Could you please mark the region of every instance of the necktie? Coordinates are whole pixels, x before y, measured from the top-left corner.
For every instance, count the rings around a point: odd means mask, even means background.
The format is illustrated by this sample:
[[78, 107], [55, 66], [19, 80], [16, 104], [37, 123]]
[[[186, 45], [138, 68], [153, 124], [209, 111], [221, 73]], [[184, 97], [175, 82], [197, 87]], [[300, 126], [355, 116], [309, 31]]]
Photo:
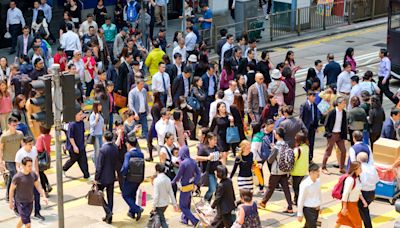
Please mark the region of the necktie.
[[164, 77], [164, 76], [163, 72], [161, 76], [162, 77], [164, 92], [165, 93], [167, 93], [166, 85]]
[[312, 123], [314, 123], [314, 108], [313, 104], [310, 104], [311, 106], [312, 119]]
[[262, 85], [258, 85], [259, 91], [260, 105], [258, 106], [262, 107], [266, 106], [265, 105], [263, 93], [263, 90]]

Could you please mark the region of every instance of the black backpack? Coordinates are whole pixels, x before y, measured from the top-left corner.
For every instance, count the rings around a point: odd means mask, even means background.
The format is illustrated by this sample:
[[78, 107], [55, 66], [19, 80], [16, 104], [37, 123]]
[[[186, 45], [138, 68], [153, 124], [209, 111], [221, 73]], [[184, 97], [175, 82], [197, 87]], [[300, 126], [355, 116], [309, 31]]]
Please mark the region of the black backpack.
[[129, 182], [140, 183], [144, 181], [145, 166], [145, 162], [143, 158], [131, 157], [133, 158], [130, 158], [128, 166], [128, 172], [127, 177], [126, 177]]
[[225, 51], [223, 57], [224, 55], [224, 61], [229, 61], [234, 55], [235, 47], [233, 47]]

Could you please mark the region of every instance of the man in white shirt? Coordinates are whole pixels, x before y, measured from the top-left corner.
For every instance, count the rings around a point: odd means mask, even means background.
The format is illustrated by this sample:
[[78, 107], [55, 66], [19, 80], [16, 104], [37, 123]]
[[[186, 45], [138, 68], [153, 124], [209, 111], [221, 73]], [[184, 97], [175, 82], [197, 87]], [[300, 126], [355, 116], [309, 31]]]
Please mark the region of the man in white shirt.
[[225, 101], [223, 100], [224, 96], [224, 91], [220, 90], [215, 94], [215, 101], [214, 101], [210, 104], [209, 119], [209, 125], [211, 126], [212, 121], [213, 119], [216, 115], [217, 110], [216, 109], [218, 103], [223, 102], [225, 103], [227, 112], [229, 113], [230, 107], [231, 106], [226, 105]]
[[321, 60], [316, 60], [314, 63], [314, 68], [316, 72], [317, 76], [320, 81], [320, 86], [321, 90], [324, 90], [325, 86], [324, 74], [323, 69], [323, 64]]
[[160, 62], [158, 66], [159, 70], [156, 74], [153, 75], [152, 80], [152, 88], [153, 92], [159, 92], [161, 95], [161, 100], [163, 104], [164, 107], [166, 107], [168, 99], [172, 99], [171, 94], [171, 86], [169, 74], [165, 72], [166, 68], [166, 66], [164, 62]]
[[304, 216], [306, 222], [305, 227], [317, 227], [317, 222], [319, 214], [320, 208], [322, 202], [321, 185], [319, 177], [320, 175], [320, 166], [314, 163], [309, 164], [309, 176], [302, 181], [300, 185], [299, 192], [299, 196], [297, 204], [298, 209], [297, 216], [299, 222], [302, 222]]
[[66, 29], [67, 27], [67, 32], [61, 35], [60, 40], [61, 47], [65, 50], [66, 56], [67, 54], [68, 59], [70, 59], [73, 57], [74, 53], [74, 51], [82, 50], [81, 43], [78, 35], [74, 32], [73, 31], [73, 25], [71, 24], [67, 24]]
[[237, 82], [232, 80], [233, 81], [229, 81], [229, 88], [224, 91], [224, 101], [227, 107], [229, 107], [233, 104], [234, 100], [234, 96], [235, 92], [239, 92], [239, 90], [237, 88]]
[[337, 91], [340, 95], [348, 97], [350, 93], [352, 85], [351, 84], [351, 77], [354, 76], [354, 72], [352, 72], [351, 67], [351, 65], [347, 62], [346, 61], [343, 65], [344, 70], [343, 70], [341, 74], [339, 74], [337, 84]]
[[21, 10], [20, 9], [16, 7], [16, 2], [17, 1], [13, 0], [9, 3], [10, 8], [7, 10], [7, 14], [6, 25], [7, 32], [9, 32], [11, 36], [11, 43], [12, 45], [9, 54], [14, 54], [17, 43], [17, 37], [22, 34], [22, 28], [25, 27], [25, 20]]
[[254, 39], [249, 40], [248, 47], [245, 52], [244, 58], [245, 57], [246, 59], [249, 51], [249, 50], [253, 50], [254, 58], [256, 61], [257, 62], [258, 62], [257, 58], [258, 58], [257, 48], [257, 44], [256, 39], [252, 38]]
[[165, 134], [168, 132], [172, 133], [174, 136], [174, 138], [175, 142], [177, 138], [176, 135], [176, 130], [175, 126], [174, 121], [170, 119], [170, 112], [167, 108], [163, 108], [160, 112], [161, 116], [160, 120], [155, 124], [155, 128], [157, 133], [158, 144], [160, 147], [164, 145]]
[[80, 26], [79, 31], [79, 36], [82, 37], [86, 34], [90, 33], [89, 32], [89, 27], [92, 26], [94, 27], [96, 34], [98, 30], [98, 26], [97, 24], [93, 19], [93, 14], [89, 13], [87, 16], [87, 20], [83, 22]]
[[187, 34], [185, 38], [185, 44], [187, 53], [187, 57], [188, 56], [193, 53], [193, 52], [195, 49], [197, 40], [197, 36], [196, 35], [193, 31], [193, 27], [190, 26], [186, 28], [186, 30]]
[[[351, 101], [352, 97], [358, 97], [360, 101], [362, 100], [361, 93], [362, 92], [361, 87], [359, 84], [359, 77], [355, 75], [351, 77], [351, 84], [352, 86], [349, 97], [349, 101], [350, 101]], [[350, 102], [348, 102], [348, 105], [347, 110], [351, 110], [353, 108]]]
[[222, 46], [221, 53], [221, 61], [220, 65], [223, 66], [224, 64], [224, 56], [225, 52], [234, 47], [234, 36], [232, 34], [228, 34], [227, 36], [227, 40], [225, 44]]
[[[361, 162], [361, 167], [362, 171], [360, 175], [361, 185], [361, 192], [363, 197], [369, 206], [372, 203], [375, 197], [375, 191], [376, 185], [379, 181], [379, 177], [376, 168], [369, 162], [372, 158], [369, 158], [367, 153], [362, 152], [357, 155], [357, 161]], [[358, 203], [359, 212], [364, 224], [365, 228], [372, 228], [370, 213], [368, 207], [364, 207], [363, 203], [360, 199]]]
[[168, 227], [164, 214], [164, 213], [168, 206], [171, 201], [175, 210], [177, 213], [178, 209], [177, 204], [172, 187], [171, 181], [169, 177], [165, 173], [165, 164], [157, 163], [155, 167], [156, 172], [158, 176], [153, 180], [154, 192], [153, 208], [155, 212], [159, 215], [160, 221], [162, 227]]
[[[37, 149], [34, 145], [34, 141], [33, 137], [29, 136], [27, 136], [23, 138], [23, 147], [20, 148], [17, 152], [15, 156], [15, 159], [16, 167], [19, 172], [23, 172], [22, 160], [26, 157], [30, 157], [32, 160], [32, 171], [35, 172], [38, 177], [39, 177], [38, 155]], [[40, 214], [41, 207], [40, 204], [40, 195], [38, 191], [37, 191], [35, 187], [33, 191], [34, 193], [34, 198], [35, 204], [34, 202], [35, 208], [34, 206], [35, 212], [34, 217], [43, 221], [46, 219]]]
[[176, 61], [175, 63], [175, 59], [174, 57], [175, 53], [180, 53], [182, 57], [182, 61], [185, 63], [187, 59], [186, 53], [185, 40], [182, 38], [181, 37], [178, 41], [178, 46], [173, 49], [172, 56], [173, 62], [175, 65]]

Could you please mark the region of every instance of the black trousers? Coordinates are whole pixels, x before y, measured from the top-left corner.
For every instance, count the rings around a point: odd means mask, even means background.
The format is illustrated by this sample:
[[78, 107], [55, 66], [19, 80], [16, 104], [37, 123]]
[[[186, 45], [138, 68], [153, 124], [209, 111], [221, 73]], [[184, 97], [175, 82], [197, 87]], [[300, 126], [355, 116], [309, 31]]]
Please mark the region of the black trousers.
[[309, 149], [309, 161], [312, 161], [313, 157], [314, 147], [315, 138], [316, 130], [314, 126], [310, 126], [309, 130], [308, 128], [308, 133]]
[[49, 186], [49, 182], [47, 177], [45, 173], [43, 172], [45, 171], [39, 171], [40, 180], [43, 191], [44, 191], [48, 192], [48, 188], [47, 187]]
[[88, 169], [88, 164], [87, 160], [86, 151], [84, 150], [78, 152], [78, 154], [73, 151], [69, 151], [70, 157], [70, 159], [65, 163], [63, 167], [63, 171], [68, 171], [68, 169], [73, 166], [75, 162], [78, 162], [78, 164], [84, 176], [84, 178], [89, 178], [90, 176]]
[[107, 203], [103, 197], [103, 201], [104, 200], [103, 204], [103, 208], [106, 214], [112, 214], [113, 210], [113, 206], [114, 190], [114, 183], [106, 185], [99, 184], [98, 186], [98, 189], [104, 192], [103, 190], [106, 189], [107, 193]]
[[317, 222], [319, 214], [319, 210], [315, 209], [316, 208], [303, 207], [303, 211], [304, 217], [306, 221], [305, 226], [303, 227], [308, 228], [316, 228], [317, 226]]
[[286, 199], [288, 204], [288, 210], [292, 210], [292, 203], [291, 196], [289, 188], [288, 179], [288, 175], [271, 175], [269, 179], [269, 181], [266, 193], [263, 198], [262, 201], [264, 204], [268, 202], [274, 192], [275, 189], [278, 185], [279, 184], [281, 185]]
[[210, 227], [213, 228], [218, 228], [231, 227], [233, 223], [232, 218], [232, 217], [231, 213], [227, 214], [223, 214], [217, 213], [217, 214], [213, 221], [212, 222]]
[[12, 41], [11, 44], [11, 51], [15, 51], [15, 49], [17, 45], [17, 37], [22, 34], [22, 25], [20, 24], [11, 24], [13, 25], [9, 25], [9, 32], [11, 36]]
[[[209, 120], [210, 106], [213, 101], [215, 101], [215, 96], [207, 96], [206, 99], [205, 103], [204, 110], [202, 117], [202, 123], [204, 127], [205, 127], [209, 126], [210, 118]], [[207, 92], [208, 94], [208, 91]]]
[[[362, 201], [360, 200], [359, 199], [358, 204], [359, 212], [364, 224], [365, 228], [372, 228], [372, 226], [370, 214], [369, 209], [368, 207], [364, 207]], [[375, 197], [375, 191], [361, 191], [362, 194], [368, 205], [370, 205], [373, 201]]]
[[384, 93], [386, 97], [387, 97], [396, 105], [399, 101], [400, 100], [396, 97], [394, 95], [390, 90], [389, 87], [390, 78], [388, 79], [384, 85], [382, 85], [382, 80], [383, 82], [384, 77], [379, 77], [378, 86], [379, 87], [381, 91], [379, 95], [382, 103], [383, 95]]
[[299, 188], [300, 184], [304, 177], [305, 176], [292, 176], [293, 180], [293, 184], [294, 196], [294, 201], [297, 205], [297, 203], [299, 192]]

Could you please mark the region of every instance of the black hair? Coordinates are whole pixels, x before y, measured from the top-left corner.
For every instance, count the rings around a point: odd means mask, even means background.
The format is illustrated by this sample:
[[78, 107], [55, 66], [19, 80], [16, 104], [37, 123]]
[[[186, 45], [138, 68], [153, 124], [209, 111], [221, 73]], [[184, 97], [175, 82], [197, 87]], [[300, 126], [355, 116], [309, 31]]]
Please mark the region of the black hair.
[[228, 31], [226, 30], [228, 29], [223, 28], [219, 31], [221, 36], [221, 37], [225, 37], [226, 36]]
[[224, 91], [222, 90], [218, 90], [217, 92], [217, 96], [219, 99], [223, 99], [224, 97]]
[[388, 56], [388, 52], [387, 49], [383, 48], [381, 50], [380, 48], [380, 53], [382, 53], [386, 58]]
[[227, 166], [222, 165], [218, 165], [216, 169], [216, 175], [219, 179], [223, 179], [227, 178], [227, 175], [228, 171], [226, 167]]
[[29, 143], [34, 141], [34, 138], [31, 136], [26, 136], [24, 137], [23, 138], [23, 143]]
[[173, 119], [178, 121], [178, 119], [179, 121], [182, 115], [182, 111], [178, 110], [175, 110], [173, 113]]
[[177, 54], [176, 52], [173, 56], [174, 59], [180, 58], [178, 57], [182, 58], [182, 55], [181, 54], [177, 52]]
[[233, 35], [232, 34], [228, 34], [227, 36], [227, 40], [233, 37]]
[[320, 60], [316, 60], [314, 63], [315, 67], [316, 66], [321, 63], [323, 62]]
[[112, 132], [111, 131], [107, 131], [104, 133], [104, 137], [107, 142], [111, 142], [113, 140], [114, 136]]
[[31, 163], [33, 162], [32, 158], [31, 158], [27, 156], [23, 158], [21, 162], [22, 164], [22, 165], [26, 166], [28, 162], [32, 162]]
[[240, 198], [244, 200], [243, 201], [248, 203], [252, 201], [253, 197], [253, 195], [252, 191], [251, 191], [248, 189], [241, 189], [240, 192]]
[[355, 141], [359, 142], [363, 141], [363, 133], [360, 131], [355, 131], [352, 133], [352, 137], [356, 140]]
[[395, 107], [394, 107], [391, 109], [390, 116], [394, 116], [399, 114], [400, 113], [400, 109], [399, 109]]
[[321, 168], [320, 167], [319, 165], [315, 163], [311, 163], [310, 165], [309, 163], [309, 172], [317, 171]]
[[160, 173], [164, 173], [165, 171], [165, 165], [161, 163], [157, 163], [155, 166], [155, 168], [156, 172]]
[[126, 142], [133, 147], [137, 147], [138, 143], [136, 136], [136, 132], [132, 131], [131, 132], [127, 134], [126, 138]]
[[349, 66], [351, 66], [351, 65], [348, 61], [344, 61], [343, 66], [343, 68], [345, 68]]
[[278, 135], [283, 139], [285, 136], [285, 130], [282, 128], [280, 127], [276, 129], [275, 133]]
[[14, 123], [18, 123], [19, 122], [17, 118], [13, 116], [10, 116], [8, 119], [8, 124]]

